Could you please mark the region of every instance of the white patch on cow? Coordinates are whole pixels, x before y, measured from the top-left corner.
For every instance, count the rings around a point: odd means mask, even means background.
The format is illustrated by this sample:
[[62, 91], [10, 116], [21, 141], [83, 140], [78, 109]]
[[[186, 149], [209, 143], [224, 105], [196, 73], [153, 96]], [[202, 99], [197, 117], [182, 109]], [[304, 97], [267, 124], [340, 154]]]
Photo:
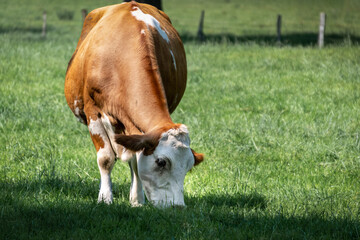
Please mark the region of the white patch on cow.
[[78, 107], [76, 107], [75, 110], [75, 114], [76, 116], [80, 116], [80, 111]]
[[145, 33], [145, 29], [142, 29], [141, 32], [141, 34], [146, 35]]
[[161, 27], [159, 21], [152, 16], [153, 15], [143, 13], [138, 7], [133, 7], [133, 11], [131, 12], [132, 14], [137, 20], [142, 21], [148, 26], [150, 25], [151, 26], [155, 28], [157, 28], [156, 29], [164, 40], [168, 43], [170, 41], [166, 33]]
[[172, 51], [170, 49], [170, 53], [172, 57], [173, 63], [176, 71], [177, 67], [176, 69], [176, 63], [174, 55]]
[[[190, 141], [188, 131], [186, 125], [182, 125], [177, 129], [172, 129], [162, 134], [158, 145], [152, 155], [146, 156], [141, 151], [138, 155], [138, 172], [148, 200], [158, 207], [165, 207], [173, 205], [177, 205], [184, 206], [183, 184], [186, 173], [194, 166], [194, 158], [190, 148]], [[155, 160], [162, 159], [166, 160], [166, 165], [163, 167], [159, 167]]]
[[90, 122], [88, 126], [89, 130], [92, 135], [100, 135], [100, 137], [104, 140], [106, 136], [104, 136], [105, 132], [101, 123], [101, 121], [102, 120], [98, 119], [94, 121], [90, 116]]
[[80, 109], [78, 105], [79, 104], [81, 103], [81, 100], [79, 100], [75, 99], [74, 102], [74, 113], [79, 122], [84, 123], [84, 120], [81, 118], [80, 113]]
[[122, 146], [116, 143], [115, 138], [115, 130], [114, 126], [112, 126], [111, 122], [108, 116], [104, 113], [103, 114], [101, 120], [102, 123], [105, 129], [112, 148], [118, 158], [120, 157], [122, 150]]
[[101, 120], [101, 119], [94, 120], [90, 118], [90, 122], [88, 126], [89, 130], [92, 135], [99, 135], [103, 141], [104, 146], [99, 149], [97, 153], [97, 158], [98, 166], [100, 171], [101, 179], [100, 192], [99, 190], [98, 202], [104, 202], [108, 204], [112, 203], [113, 199], [111, 183], [111, 178], [110, 178], [112, 167], [109, 169], [103, 169], [100, 164], [101, 160], [107, 159], [110, 161], [114, 161], [115, 157], [108, 137], [105, 129]]
[[123, 146], [123, 150], [121, 156], [121, 160], [125, 162], [127, 162], [134, 156], [134, 152], [133, 152], [129, 150], [124, 147]]

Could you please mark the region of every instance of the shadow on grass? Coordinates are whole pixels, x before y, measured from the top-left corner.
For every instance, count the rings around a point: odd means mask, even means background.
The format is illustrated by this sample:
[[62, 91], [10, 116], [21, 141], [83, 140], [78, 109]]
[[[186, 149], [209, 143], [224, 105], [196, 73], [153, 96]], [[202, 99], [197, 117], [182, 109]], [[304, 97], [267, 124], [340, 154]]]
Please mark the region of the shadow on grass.
[[[188, 207], [184, 209], [173, 208], [163, 209], [157, 209], [149, 205], [138, 208], [132, 208], [127, 201], [115, 201], [113, 205], [96, 204], [97, 189], [93, 182], [75, 181], [66, 183], [61, 179], [51, 179], [30, 183], [14, 184], [10, 182], [1, 181], [0, 210], [0, 239], [42, 238], [47, 239], [57, 238], [70, 239], [136, 239], [248, 239], [272, 238], [277, 239], [307, 239], [311, 238], [320, 239], [355, 239], [359, 237], [360, 224], [358, 218], [327, 217], [320, 214], [308, 213], [303, 216], [288, 216], [279, 211], [268, 210], [267, 201], [261, 194], [253, 193], [245, 195], [239, 194], [231, 196], [225, 195], [211, 195], [201, 198], [187, 198]], [[129, 193], [129, 187], [126, 183], [125, 186], [114, 186], [119, 189], [115, 196]], [[59, 194], [54, 200], [55, 193]]]
[[[29, 181], [25, 180], [20, 183], [11, 181], [0, 181], [0, 189], [5, 192], [11, 192], [25, 196], [36, 196], [37, 194], [58, 195], [78, 200], [79, 199], [84, 199], [84, 198], [97, 200], [98, 192], [99, 192], [100, 180], [90, 181], [86, 181], [79, 179], [74, 180], [65, 178], [47, 176], [42, 178], [39, 180], [35, 180]], [[118, 196], [122, 194], [129, 195], [130, 183], [121, 184], [115, 183], [113, 185], [113, 191], [114, 195]], [[3, 197], [7, 195], [4, 193]]]
[[[222, 34], [206, 34], [204, 42], [213, 43], [221, 43], [226, 42], [235, 44], [244, 43], [254, 43], [264, 45], [277, 45], [277, 39], [275, 35], [238, 35], [227, 33]], [[292, 46], [313, 46], [317, 45], [317, 40], [318, 36], [317, 33], [306, 32], [304, 33], [291, 33], [282, 35], [281, 45]], [[325, 45], [330, 45], [346, 43], [359, 44], [360, 42], [360, 36], [352, 34], [325, 34]], [[184, 32], [180, 34], [181, 38], [184, 43], [189, 42], [198, 42], [196, 35]]]
[[213, 195], [211, 194], [206, 196], [199, 199], [191, 198], [186, 201], [189, 205], [195, 205], [199, 203], [204, 204], [208, 207], [213, 207], [213, 206], [217, 207], [230, 208], [239, 208], [264, 210], [267, 206], [267, 202], [264, 196], [257, 193], [245, 194], [235, 193], [237, 194], [224, 196], [222, 195]]

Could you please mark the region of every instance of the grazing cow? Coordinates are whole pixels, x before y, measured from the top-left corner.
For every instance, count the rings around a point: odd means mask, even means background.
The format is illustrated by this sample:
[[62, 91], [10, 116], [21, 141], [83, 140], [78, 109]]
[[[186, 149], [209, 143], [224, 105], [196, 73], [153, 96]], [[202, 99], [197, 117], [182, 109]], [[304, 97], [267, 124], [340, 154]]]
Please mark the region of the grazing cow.
[[70, 108], [79, 121], [87, 125], [97, 152], [97, 161], [101, 177], [100, 191], [98, 198], [98, 202], [113, 203], [110, 175], [116, 158], [129, 162], [132, 177], [130, 193], [130, 201], [133, 206], [142, 205], [145, 201], [143, 189], [148, 200], [157, 206], [184, 205], [183, 186], [186, 173], [195, 165], [199, 164], [203, 159], [203, 155], [191, 150], [188, 130], [185, 125], [173, 123], [170, 115], [178, 105], [185, 91], [187, 74], [185, 52], [177, 31], [172, 27], [169, 17], [163, 12], [149, 5], [130, 2], [105, 7], [94, 10], [86, 17], [77, 47], [69, 63], [65, 80], [65, 97]]

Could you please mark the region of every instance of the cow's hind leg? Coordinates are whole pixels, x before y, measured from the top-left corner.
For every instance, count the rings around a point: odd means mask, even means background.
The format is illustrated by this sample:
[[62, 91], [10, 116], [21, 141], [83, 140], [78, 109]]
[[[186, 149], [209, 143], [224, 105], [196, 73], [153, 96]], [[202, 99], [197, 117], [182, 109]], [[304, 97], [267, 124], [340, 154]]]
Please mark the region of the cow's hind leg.
[[104, 202], [108, 204], [112, 203], [113, 199], [112, 190], [111, 176], [111, 172], [115, 162], [115, 155], [113, 150], [109, 139], [105, 129], [100, 118], [96, 115], [91, 115], [88, 120], [88, 126], [92, 140], [94, 144], [97, 151], [97, 161], [100, 172], [101, 178], [100, 190], [98, 198], [98, 202]]

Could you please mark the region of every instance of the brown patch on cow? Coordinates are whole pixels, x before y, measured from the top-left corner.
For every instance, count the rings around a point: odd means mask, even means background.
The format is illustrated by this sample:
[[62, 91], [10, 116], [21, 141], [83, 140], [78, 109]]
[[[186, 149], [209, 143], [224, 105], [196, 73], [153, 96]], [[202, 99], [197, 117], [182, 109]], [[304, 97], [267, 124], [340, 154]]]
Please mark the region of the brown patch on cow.
[[105, 144], [102, 138], [99, 134], [94, 134], [93, 136], [90, 132], [91, 138], [96, 149], [96, 151], [99, 151], [100, 148], [104, 148]]
[[196, 153], [192, 148], [191, 150], [194, 156], [195, 161], [194, 166], [195, 166], [201, 163], [204, 159], [204, 154], [200, 153]]

